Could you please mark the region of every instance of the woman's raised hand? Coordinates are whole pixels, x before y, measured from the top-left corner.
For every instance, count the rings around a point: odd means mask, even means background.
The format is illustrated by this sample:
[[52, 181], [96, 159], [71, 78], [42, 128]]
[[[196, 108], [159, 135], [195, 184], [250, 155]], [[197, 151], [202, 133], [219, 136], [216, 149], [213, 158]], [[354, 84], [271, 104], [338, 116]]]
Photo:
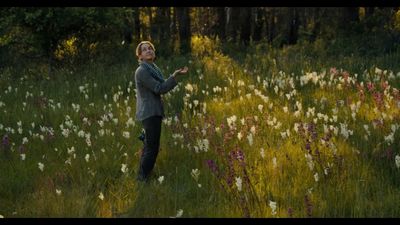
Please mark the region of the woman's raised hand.
[[176, 76], [178, 74], [186, 74], [188, 71], [188, 67], [186, 66], [177, 70], [173, 73], [173, 76]]

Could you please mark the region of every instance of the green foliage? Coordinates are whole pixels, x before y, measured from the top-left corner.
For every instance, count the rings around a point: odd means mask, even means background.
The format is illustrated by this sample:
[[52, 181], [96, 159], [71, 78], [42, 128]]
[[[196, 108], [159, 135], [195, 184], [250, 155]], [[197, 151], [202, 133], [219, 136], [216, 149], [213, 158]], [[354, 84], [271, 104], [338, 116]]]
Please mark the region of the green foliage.
[[[123, 8], [83, 8], [71, 7], [69, 8], [9, 8], [3, 9], [4, 12], [1, 17], [0, 52], [2, 57], [8, 58], [7, 65], [11, 65], [22, 64], [22, 67], [29, 67], [30, 61], [43, 61], [43, 63], [49, 63], [52, 68], [57, 60], [60, 65], [75, 66], [80, 63], [84, 64], [92, 57], [111, 54], [116, 50], [122, 50], [127, 48], [120, 44], [124, 40], [123, 35], [125, 23], [124, 18], [130, 10]], [[64, 44], [70, 40], [75, 40], [73, 44], [76, 51], [70, 52], [71, 45]]]

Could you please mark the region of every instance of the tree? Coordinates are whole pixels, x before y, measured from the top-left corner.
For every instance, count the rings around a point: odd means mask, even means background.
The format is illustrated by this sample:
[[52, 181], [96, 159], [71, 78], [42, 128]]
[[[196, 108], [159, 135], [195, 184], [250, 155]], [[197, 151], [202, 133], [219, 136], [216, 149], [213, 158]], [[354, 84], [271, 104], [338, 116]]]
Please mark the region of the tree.
[[191, 33], [190, 24], [191, 26], [190, 19], [190, 8], [186, 7], [176, 7], [176, 13], [178, 25], [178, 29], [180, 44], [180, 49], [181, 53], [188, 53], [190, 52], [191, 40]]
[[275, 38], [276, 34], [276, 25], [277, 21], [276, 10], [275, 8], [268, 8], [266, 9], [267, 17], [266, 27], [267, 33], [267, 39], [269, 43], [272, 43]]
[[299, 23], [300, 25], [298, 9], [296, 8], [290, 8], [289, 11], [289, 16], [290, 20], [289, 21], [289, 25], [288, 44], [292, 45], [297, 43], [298, 37]]
[[65, 8], [58, 7], [54, 8], [31, 8], [11, 8], [3, 9], [4, 14], [1, 15], [2, 25], [2, 36], [10, 37], [11, 41], [2, 46], [14, 51], [13, 54], [24, 56], [30, 58], [43, 58], [47, 59], [48, 67], [48, 73], [51, 74], [57, 60], [55, 51], [62, 47], [63, 43], [68, 40], [75, 40], [78, 46], [77, 51], [83, 52], [93, 43], [103, 43], [103, 46], [119, 44], [127, 34], [124, 26], [126, 22], [126, 8], [77, 8], [73, 7]]
[[226, 39], [225, 28], [226, 12], [226, 8], [224, 7], [219, 7], [216, 9], [217, 13], [217, 18], [216, 27], [216, 32], [215, 32], [217, 36], [218, 36], [221, 41], [225, 41]]
[[239, 9], [239, 13], [240, 29], [240, 39], [241, 43], [248, 44], [250, 40], [252, 26], [251, 19], [251, 8], [249, 7], [244, 7]]
[[263, 28], [265, 21], [264, 12], [263, 8], [257, 7], [253, 7], [252, 10], [252, 24], [254, 24], [252, 27], [252, 37], [254, 41], [259, 41], [262, 39], [263, 35]]
[[234, 7], [227, 7], [226, 10], [226, 29], [225, 27], [227, 40], [235, 43], [237, 41], [237, 37], [239, 33], [240, 29], [240, 22], [239, 18], [240, 8]]
[[135, 42], [139, 42], [139, 41], [141, 38], [141, 29], [140, 12], [140, 7], [136, 7], [135, 9], [134, 7], [132, 11], [133, 21], [134, 30], [133, 34], [133, 38]]

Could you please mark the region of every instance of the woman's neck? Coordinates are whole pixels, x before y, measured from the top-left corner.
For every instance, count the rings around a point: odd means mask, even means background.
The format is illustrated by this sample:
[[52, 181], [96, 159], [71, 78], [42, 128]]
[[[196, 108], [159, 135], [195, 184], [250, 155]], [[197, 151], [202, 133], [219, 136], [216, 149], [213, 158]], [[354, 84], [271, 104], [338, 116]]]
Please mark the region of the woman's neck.
[[149, 64], [153, 64], [153, 60], [148, 60], [142, 59], [142, 62], [149, 63]]

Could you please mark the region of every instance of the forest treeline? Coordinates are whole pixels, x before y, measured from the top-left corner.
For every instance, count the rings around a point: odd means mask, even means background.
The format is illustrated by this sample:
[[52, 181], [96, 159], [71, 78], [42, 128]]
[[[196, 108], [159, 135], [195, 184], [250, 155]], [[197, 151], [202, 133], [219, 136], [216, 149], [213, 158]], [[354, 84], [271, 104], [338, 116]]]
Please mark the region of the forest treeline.
[[286, 46], [304, 43], [316, 43], [320, 42], [329, 43], [332, 49], [341, 48], [341, 52], [346, 52], [345, 47], [351, 48], [350, 53], [365, 54], [378, 54], [385, 53], [398, 49], [400, 41], [400, 11], [399, 7], [257, 7], [102, 7], [68, 7], [42, 8], [2, 7], [0, 11], [0, 68], [12, 65], [25, 66], [24, 62], [46, 62], [50, 69], [58, 65], [85, 63], [89, 60], [101, 56], [111, 56], [115, 59], [122, 55], [118, 53], [131, 51], [139, 40], [151, 40], [157, 46], [159, 54], [183, 54], [190, 53], [191, 43], [191, 37], [198, 35], [218, 38], [221, 43], [227, 43], [233, 46], [246, 46], [259, 43], [265, 43], [272, 47], [279, 48]]

